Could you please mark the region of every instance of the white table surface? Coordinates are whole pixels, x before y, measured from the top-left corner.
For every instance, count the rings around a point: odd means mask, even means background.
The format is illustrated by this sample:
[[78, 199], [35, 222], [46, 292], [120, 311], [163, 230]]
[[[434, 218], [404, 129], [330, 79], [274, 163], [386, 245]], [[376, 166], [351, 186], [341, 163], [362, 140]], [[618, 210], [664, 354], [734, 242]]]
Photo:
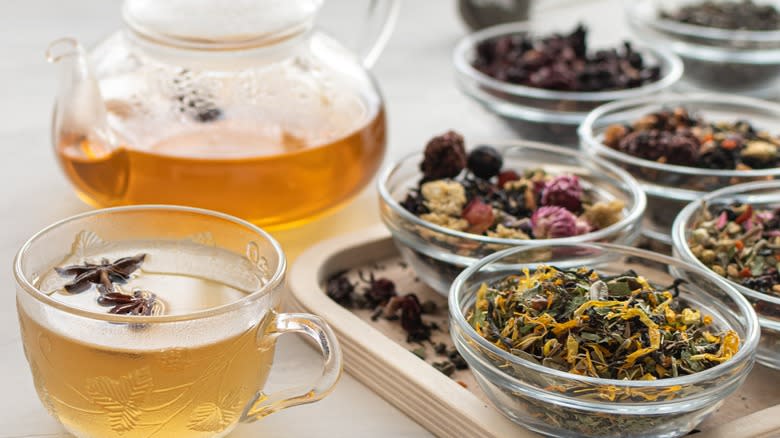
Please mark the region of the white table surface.
[[[16, 319], [12, 262], [15, 252], [30, 235], [54, 221], [90, 209], [77, 199], [56, 163], [49, 139], [51, 108], [57, 85], [56, 69], [45, 62], [43, 53], [49, 41], [61, 36], [74, 36], [89, 46], [121, 25], [118, 0], [1, 0], [0, 5], [0, 202], [0, 282], [6, 292], [0, 295], [0, 437], [65, 437], [62, 427], [48, 415], [37, 399], [22, 350]], [[432, 136], [453, 128], [471, 139], [510, 138], [515, 135], [497, 119], [481, 110], [455, 89], [450, 59], [451, 49], [466, 30], [458, 18], [455, 0], [405, 0], [396, 32], [374, 71], [386, 99], [389, 121], [389, 145], [386, 162], [418, 149]], [[430, 434], [350, 376], [345, 375], [332, 395], [318, 403], [282, 411], [252, 425], [239, 426], [233, 437], [382, 437], [424, 437]], [[335, 214], [297, 230], [275, 233], [292, 259], [317, 240], [378, 223], [374, 188], [370, 185], [352, 204]], [[318, 354], [298, 339], [281, 339], [269, 384], [274, 388], [300, 382], [318, 373]], [[593, 7], [569, 0], [570, 6], [561, 13], [568, 18], [587, 11], [589, 19], [611, 24], [599, 32], [624, 33], [619, 0], [589, 2]], [[361, 19], [352, 9], [366, 0], [332, 0], [325, 8], [323, 24], [345, 36]], [[543, 0], [544, 7], [555, 1]]]

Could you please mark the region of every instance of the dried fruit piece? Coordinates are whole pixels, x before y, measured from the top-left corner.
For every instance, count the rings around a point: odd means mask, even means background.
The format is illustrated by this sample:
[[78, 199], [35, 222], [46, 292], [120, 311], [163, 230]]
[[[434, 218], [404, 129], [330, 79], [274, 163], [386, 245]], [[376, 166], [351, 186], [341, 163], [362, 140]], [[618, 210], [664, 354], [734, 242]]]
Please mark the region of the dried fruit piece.
[[425, 149], [423, 162], [420, 164], [420, 168], [426, 180], [430, 180], [455, 177], [466, 167], [467, 161], [463, 137], [459, 134], [453, 131], [449, 131], [439, 136], [435, 137], [429, 141]]
[[488, 146], [479, 146], [470, 152], [467, 159], [467, 168], [479, 178], [488, 179], [498, 175], [503, 165], [503, 159], [501, 155], [495, 148]]
[[475, 198], [464, 208], [462, 216], [469, 222], [469, 232], [477, 234], [481, 234], [488, 230], [493, 224], [495, 218], [492, 207], [484, 202], [479, 198]]

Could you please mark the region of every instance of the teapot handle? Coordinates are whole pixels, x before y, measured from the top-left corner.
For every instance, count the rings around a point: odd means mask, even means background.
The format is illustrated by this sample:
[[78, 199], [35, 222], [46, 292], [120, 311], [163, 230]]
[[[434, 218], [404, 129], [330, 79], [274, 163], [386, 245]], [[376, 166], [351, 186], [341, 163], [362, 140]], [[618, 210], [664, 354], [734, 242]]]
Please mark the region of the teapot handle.
[[400, 10], [400, 0], [370, 0], [366, 19], [358, 41], [360, 41], [357, 51], [364, 67], [369, 70], [375, 63], [388, 42], [395, 26]]

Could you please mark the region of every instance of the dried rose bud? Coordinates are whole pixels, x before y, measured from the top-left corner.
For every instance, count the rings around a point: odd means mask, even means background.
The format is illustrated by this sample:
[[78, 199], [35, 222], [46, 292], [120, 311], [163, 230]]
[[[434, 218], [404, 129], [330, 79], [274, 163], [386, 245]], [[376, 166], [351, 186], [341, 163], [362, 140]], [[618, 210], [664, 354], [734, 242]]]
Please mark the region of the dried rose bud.
[[554, 178], [546, 183], [543, 188], [541, 202], [543, 206], [558, 206], [563, 207], [573, 212], [578, 212], [581, 208], [581, 201], [583, 194], [583, 189], [580, 184], [578, 176], [573, 175], [562, 175]]
[[479, 198], [475, 198], [467, 204], [462, 213], [462, 217], [468, 221], [470, 225], [468, 231], [475, 234], [481, 234], [488, 230], [493, 224], [495, 218], [492, 207]]
[[489, 179], [494, 176], [498, 175], [503, 165], [503, 159], [500, 153], [495, 148], [488, 146], [479, 146], [470, 152], [467, 159], [467, 168], [478, 177], [484, 179]]
[[507, 170], [499, 173], [497, 186], [502, 189], [506, 183], [512, 181], [519, 180], [520, 176], [515, 171], [511, 170]]
[[449, 131], [442, 135], [435, 137], [429, 141], [425, 149], [423, 162], [420, 164], [420, 168], [423, 173], [426, 180], [432, 180], [455, 177], [466, 167], [467, 162], [463, 137], [459, 134], [453, 131]]
[[538, 239], [559, 238], [568, 237], [576, 235], [582, 230], [582, 226], [578, 227], [577, 218], [574, 214], [564, 208], [556, 206], [544, 206], [535, 211], [531, 218], [534, 238]]

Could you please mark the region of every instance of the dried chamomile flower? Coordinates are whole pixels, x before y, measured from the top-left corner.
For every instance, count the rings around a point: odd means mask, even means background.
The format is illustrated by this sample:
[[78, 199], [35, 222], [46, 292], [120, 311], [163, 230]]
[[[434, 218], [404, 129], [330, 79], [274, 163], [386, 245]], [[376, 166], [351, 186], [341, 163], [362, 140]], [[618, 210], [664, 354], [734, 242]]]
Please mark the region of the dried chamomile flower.
[[603, 202], [598, 202], [589, 207], [585, 207], [585, 212], [582, 217], [595, 229], [602, 229], [619, 222], [622, 218], [622, 213], [625, 205], [620, 201], [614, 200], [607, 203]]
[[467, 200], [464, 187], [458, 182], [451, 180], [437, 180], [425, 183], [421, 187], [421, 193], [424, 199], [425, 206], [433, 213], [454, 216], [460, 216], [462, 210]]
[[428, 213], [420, 216], [420, 219], [450, 229], [458, 231], [466, 231], [469, 227], [469, 222], [465, 219], [440, 213]]

